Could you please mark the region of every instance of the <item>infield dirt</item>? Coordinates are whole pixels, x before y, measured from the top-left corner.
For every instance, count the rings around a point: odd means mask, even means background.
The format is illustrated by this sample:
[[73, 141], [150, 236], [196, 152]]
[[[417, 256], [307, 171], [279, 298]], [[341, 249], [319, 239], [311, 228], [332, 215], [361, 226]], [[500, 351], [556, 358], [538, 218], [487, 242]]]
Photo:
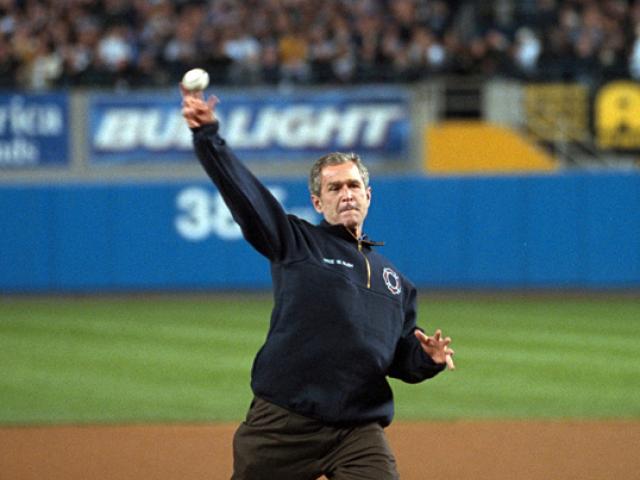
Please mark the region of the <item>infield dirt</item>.
[[[424, 423], [394, 423], [387, 432], [397, 457], [402, 480], [419, 480], [435, 478], [485, 480], [577, 480], [640, 479], [640, 421], [583, 422], [573, 421], [496, 421], [461, 421]], [[32, 427], [0, 427], [0, 480], [222, 480], [231, 477], [231, 439], [236, 425], [212, 425], [168, 425]]]

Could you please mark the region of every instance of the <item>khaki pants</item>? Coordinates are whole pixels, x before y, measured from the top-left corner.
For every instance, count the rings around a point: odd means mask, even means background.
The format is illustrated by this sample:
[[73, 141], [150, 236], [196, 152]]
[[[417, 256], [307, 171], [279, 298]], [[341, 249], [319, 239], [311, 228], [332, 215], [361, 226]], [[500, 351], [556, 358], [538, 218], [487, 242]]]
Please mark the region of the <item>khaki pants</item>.
[[235, 433], [233, 445], [234, 457], [234, 472], [231, 480], [314, 480], [324, 475], [331, 480], [397, 480], [399, 476], [396, 469], [395, 460], [381, 425], [373, 423], [352, 427], [339, 427], [327, 426], [316, 420], [295, 414], [256, 397], [252, 403], [246, 418]]

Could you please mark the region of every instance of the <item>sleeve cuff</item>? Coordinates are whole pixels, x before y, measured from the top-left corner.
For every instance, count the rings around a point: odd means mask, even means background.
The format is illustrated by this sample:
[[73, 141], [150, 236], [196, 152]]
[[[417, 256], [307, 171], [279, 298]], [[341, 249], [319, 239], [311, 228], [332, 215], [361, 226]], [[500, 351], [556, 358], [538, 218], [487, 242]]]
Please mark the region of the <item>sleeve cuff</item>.
[[219, 123], [216, 119], [214, 122], [201, 125], [201, 126], [191, 128], [191, 130], [195, 136], [201, 134], [205, 135], [216, 134], [219, 129]]

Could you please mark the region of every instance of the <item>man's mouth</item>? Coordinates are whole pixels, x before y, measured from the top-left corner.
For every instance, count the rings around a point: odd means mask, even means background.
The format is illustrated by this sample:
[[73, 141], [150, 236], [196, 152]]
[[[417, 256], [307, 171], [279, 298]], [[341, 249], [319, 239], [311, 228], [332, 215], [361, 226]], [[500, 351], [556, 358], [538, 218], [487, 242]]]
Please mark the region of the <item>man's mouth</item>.
[[358, 207], [354, 205], [348, 205], [340, 208], [339, 213], [342, 213], [350, 211], [359, 211]]

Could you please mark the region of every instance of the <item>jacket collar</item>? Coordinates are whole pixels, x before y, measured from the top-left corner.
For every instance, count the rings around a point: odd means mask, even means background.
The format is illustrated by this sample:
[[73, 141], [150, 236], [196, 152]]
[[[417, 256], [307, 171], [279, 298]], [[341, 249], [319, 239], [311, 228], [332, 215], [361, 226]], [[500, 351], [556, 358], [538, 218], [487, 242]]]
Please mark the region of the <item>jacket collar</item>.
[[349, 229], [347, 229], [344, 225], [340, 224], [333, 225], [328, 223], [324, 218], [319, 225], [322, 228], [337, 236], [352, 242], [371, 247], [374, 246], [384, 246], [384, 242], [370, 240], [367, 235], [363, 234], [359, 240]]

